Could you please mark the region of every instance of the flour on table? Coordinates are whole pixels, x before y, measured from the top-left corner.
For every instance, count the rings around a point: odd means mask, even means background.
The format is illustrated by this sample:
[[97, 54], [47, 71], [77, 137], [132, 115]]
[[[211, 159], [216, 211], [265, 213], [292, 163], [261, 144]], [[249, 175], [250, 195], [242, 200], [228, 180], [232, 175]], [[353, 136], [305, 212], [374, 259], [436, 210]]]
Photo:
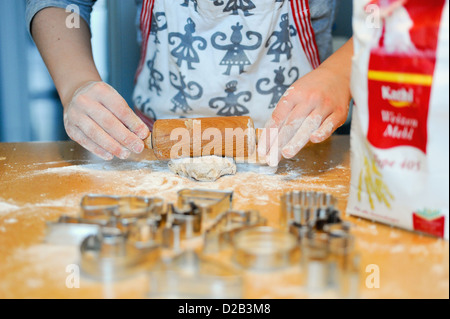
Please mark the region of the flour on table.
[[[40, 208], [53, 209], [64, 208], [75, 214], [83, 195], [91, 191], [102, 194], [150, 196], [158, 196], [169, 202], [175, 202], [177, 198], [177, 192], [182, 189], [199, 187], [199, 182], [191, 178], [183, 177], [170, 171], [167, 161], [144, 160], [140, 161], [116, 161], [107, 162], [78, 161], [74, 163], [56, 162], [47, 163], [49, 167], [41, 167], [46, 163], [34, 163], [29, 165], [30, 171], [27, 175], [20, 174], [18, 178], [21, 183], [28, 185], [54, 174], [62, 184], [68, 186], [63, 189], [56, 185], [49, 190], [41, 197], [30, 202], [24, 199], [13, 202], [0, 198], [0, 214], [13, 211], [2, 207], [2, 202], [16, 206], [17, 211], [23, 208]], [[345, 198], [348, 194], [348, 188], [344, 185], [341, 176], [331, 177], [327, 175], [328, 171], [321, 174], [315, 174], [316, 170], [305, 169], [294, 160], [281, 161], [279, 166], [274, 168], [260, 163], [242, 162], [236, 160], [236, 174], [224, 176], [213, 182], [206, 182], [201, 184], [202, 189], [218, 189], [234, 191], [233, 200], [233, 205], [240, 209], [245, 209], [256, 200], [258, 205], [264, 205], [277, 200], [267, 195], [276, 193], [275, 197], [280, 195], [285, 190], [304, 189], [331, 193], [338, 198]], [[79, 191], [78, 182], [81, 185], [93, 183], [97, 187], [92, 190], [83, 188]], [[58, 196], [52, 196], [53, 189], [57, 189]], [[346, 169], [342, 165], [335, 169]], [[327, 183], [323, 183], [324, 177]], [[74, 187], [69, 186], [74, 183]]]
[[19, 208], [18, 206], [10, 204], [4, 202], [0, 202], [0, 216], [3, 213], [7, 213], [17, 209]]
[[210, 182], [215, 181], [219, 178], [225, 175], [232, 175], [236, 174], [236, 165], [234, 160], [230, 158], [215, 156], [203, 156], [204, 157], [174, 159], [170, 161], [168, 165], [169, 168], [172, 172], [181, 176], [188, 177], [198, 181]]

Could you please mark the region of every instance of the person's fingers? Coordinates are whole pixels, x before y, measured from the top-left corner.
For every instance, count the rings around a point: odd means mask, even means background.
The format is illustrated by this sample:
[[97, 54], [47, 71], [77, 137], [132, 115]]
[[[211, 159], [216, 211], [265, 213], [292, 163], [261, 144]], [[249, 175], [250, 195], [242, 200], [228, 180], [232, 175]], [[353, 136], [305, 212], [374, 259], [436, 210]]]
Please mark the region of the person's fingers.
[[295, 97], [298, 102], [288, 115], [279, 131], [277, 148], [271, 145], [269, 152], [268, 161], [269, 166], [276, 166], [283, 156], [283, 149], [294, 137], [300, 130], [305, 134], [309, 134], [306, 128], [301, 129], [303, 125], [310, 126], [310, 120], [306, 121], [311, 114], [316, 114], [321, 116], [321, 118], [326, 118], [332, 111], [320, 95], [311, 95], [306, 99], [302, 99], [298, 95]]
[[[141, 153], [145, 147], [143, 141], [149, 134], [149, 129], [142, 121], [129, 107], [123, 98], [110, 86], [103, 82], [89, 82], [76, 91], [68, 109], [69, 118], [73, 119], [76, 118], [78, 113], [82, 114], [86, 114], [93, 119], [96, 123], [121, 144], [130, 150], [136, 153]], [[121, 157], [125, 157], [125, 152], [121, 151]], [[76, 126], [79, 122], [73, 121]]]
[[122, 145], [126, 147], [131, 151], [137, 153], [141, 153], [144, 148], [144, 144], [142, 140], [128, 129], [124, 125], [121, 121], [108, 110], [98, 103], [91, 103], [90, 107], [86, 111], [87, 115], [101, 127], [107, 133], [118, 142]]
[[82, 132], [79, 128], [75, 127], [72, 128], [67, 130], [68, 134], [72, 140], [73, 140], [92, 153], [96, 155], [105, 160], [111, 160], [115, 157], [110, 153], [108, 152], [97, 144], [95, 143]]
[[283, 96], [277, 104], [277, 105], [273, 112], [271, 118], [271, 122], [269, 119], [269, 128], [275, 128], [273, 127], [279, 128], [282, 126], [289, 114], [295, 106], [296, 96], [298, 94], [293, 85], [286, 90]]
[[294, 99], [288, 98], [294, 88], [290, 87], [285, 93], [283, 97], [280, 100], [270, 118], [266, 123], [264, 128], [260, 136], [258, 144], [258, 154], [261, 158], [265, 158], [268, 154], [272, 144], [277, 140], [278, 131], [291, 111], [295, 107]]
[[127, 159], [130, 155], [130, 151], [121, 145], [113, 138], [108, 134], [94, 121], [86, 115], [80, 115], [80, 121], [77, 122], [76, 126], [90, 139], [95, 143], [99, 145], [108, 152], [122, 159]]
[[[267, 147], [270, 143], [270, 134], [269, 130], [265, 127], [261, 129], [260, 135], [258, 138], [257, 152], [258, 156], [261, 160], [265, 160], [265, 159], [267, 152]], [[267, 122], [266, 125], [267, 127]]]
[[[149, 133], [149, 129], [143, 122], [132, 110], [128, 105], [121, 95], [113, 88], [107, 84], [103, 82], [98, 82], [93, 87], [93, 91], [99, 99], [99, 102], [112, 112], [128, 129], [135, 134], [142, 140], [148, 137]], [[132, 145], [126, 145], [127, 147]]]
[[272, 128], [268, 127], [261, 130], [261, 132], [260, 136], [258, 140], [258, 156], [261, 162], [267, 163], [267, 157], [269, 154], [270, 146], [275, 144], [278, 145], [278, 128]]
[[299, 129], [302, 125], [306, 119], [316, 107], [316, 105], [312, 103], [307, 103], [301, 102], [297, 104], [288, 115], [285, 121], [280, 130], [279, 135], [279, 147], [282, 148], [289, 142]]
[[343, 122], [342, 117], [342, 115], [338, 113], [333, 113], [325, 119], [325, 120], [322, 124], [319, 129], [318, 129], [313, 133], [312, 134], [310, 140], [313, 143], [320, 143], [322, 142], [331, 136], [334, 131], [343, 124], [345, 120]]
[[271, 141], [270, 148], [268, 154], [266, 158], [266, 162], [269, 166], [273, 166], [273, 167], [277, 166], [282, 157], [281, 149], [290, 141], [301, 126], [305, 119], [305, 117], [301, 117], [292, 121], [288, 124], [286, 120], [285, 124], [280, 129], [276, 139]]
[[321, 125], [323, 120], [323, 116], [318, 112], [314, 111], [305, 119], [301, 126], [292, 138], [282, 149], [282, 153], [283, 157], [288, 158], [292, 158], [306, 145], [310, 138], [312, 133], [314, 133]]

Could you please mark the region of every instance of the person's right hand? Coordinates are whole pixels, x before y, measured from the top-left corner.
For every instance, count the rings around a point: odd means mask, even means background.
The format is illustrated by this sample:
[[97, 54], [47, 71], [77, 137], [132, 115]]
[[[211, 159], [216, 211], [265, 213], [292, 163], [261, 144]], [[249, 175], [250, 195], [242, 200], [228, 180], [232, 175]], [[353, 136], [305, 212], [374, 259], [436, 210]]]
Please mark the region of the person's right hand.
[[119, 93], [109, 85], [103, 82], [88, 82], [75, 91], [71, 100], [64, 108], [64, 125], [67, 133], [70, 138], [94, 154], [106, 160], [112, 160], [115, 156], [121, 159], [125, 159], [129, 157], [131, 152], [140, 153], [144, 150], [144, 144], [143, 140], [149, 136], [149, 129], [131, 109]]

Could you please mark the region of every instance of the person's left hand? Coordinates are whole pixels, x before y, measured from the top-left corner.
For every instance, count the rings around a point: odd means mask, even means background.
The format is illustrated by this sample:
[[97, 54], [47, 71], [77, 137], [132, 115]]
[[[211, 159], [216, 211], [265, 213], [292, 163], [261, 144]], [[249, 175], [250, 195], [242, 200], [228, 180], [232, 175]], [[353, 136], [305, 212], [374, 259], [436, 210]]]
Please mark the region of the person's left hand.
[[295, 82], [286, 92], [277, 105], [271, 117], [260, 134], [258, 145], [258, 156], [270, 166], [277, 166], [282, 157], [287, 158], [292, 158], [310, 141], [314, 143], [320, 143], [329, 137], [339, 127], [344, 124], [347, 118], [351, 96], [349, 78], [340, 76], [327, 67], [321, 66]]

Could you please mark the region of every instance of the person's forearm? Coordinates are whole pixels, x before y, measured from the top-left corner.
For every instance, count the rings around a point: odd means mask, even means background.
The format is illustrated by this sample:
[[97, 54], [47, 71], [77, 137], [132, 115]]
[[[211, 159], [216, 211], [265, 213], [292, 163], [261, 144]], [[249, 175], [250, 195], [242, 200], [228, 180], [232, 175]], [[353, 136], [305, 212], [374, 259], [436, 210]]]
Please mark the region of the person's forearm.
[[90, 42], [90, 31], [86, 22], [82, 19], [79, 28], [68, 28], [66, 24], [67, 14], [64, 9], [54, 8], [48, 8], [40, 11], [33, 19], [31, 33], [53, 79], [64, 108], [64, 126], [69, 137], [93, 153], [106, 160], [110, 160], [115, 156], [125, 160], [132, 152], [139, 153], [145, 148], [142, 140], [148, 136], [149, 132], [148, 128], [136, 115], [116, 90], [102, 81], [93, 61], [92, 50]]
[[353, 50], [353, 37], [340, 48], [319, 66], [319, 68], [325, 68], [343, 80], [343, 83], [346, 83], [345, 87], [347, 91], [346, 92], [349, 97], [349, 101], [351, 98], [350, 86], [351, 74], [352, 62]]
[[80, 28], [70, 28], [66, 27], [66, 19], [68, 14], [64, 9], [51, 7], [42, 10], [36, 14], [32, 22], [31, 29], [33, 38], [52, 77], [61, 99], [63, 105], [66, 106], [70, 101], [75, 91], [85, 83], [91, 81], [101, 81], [101, 78], [95, 66], [92, 54], [92, 50], [90, 40], [90, 31], [88, 26], [84, 20], [80, 19]]

